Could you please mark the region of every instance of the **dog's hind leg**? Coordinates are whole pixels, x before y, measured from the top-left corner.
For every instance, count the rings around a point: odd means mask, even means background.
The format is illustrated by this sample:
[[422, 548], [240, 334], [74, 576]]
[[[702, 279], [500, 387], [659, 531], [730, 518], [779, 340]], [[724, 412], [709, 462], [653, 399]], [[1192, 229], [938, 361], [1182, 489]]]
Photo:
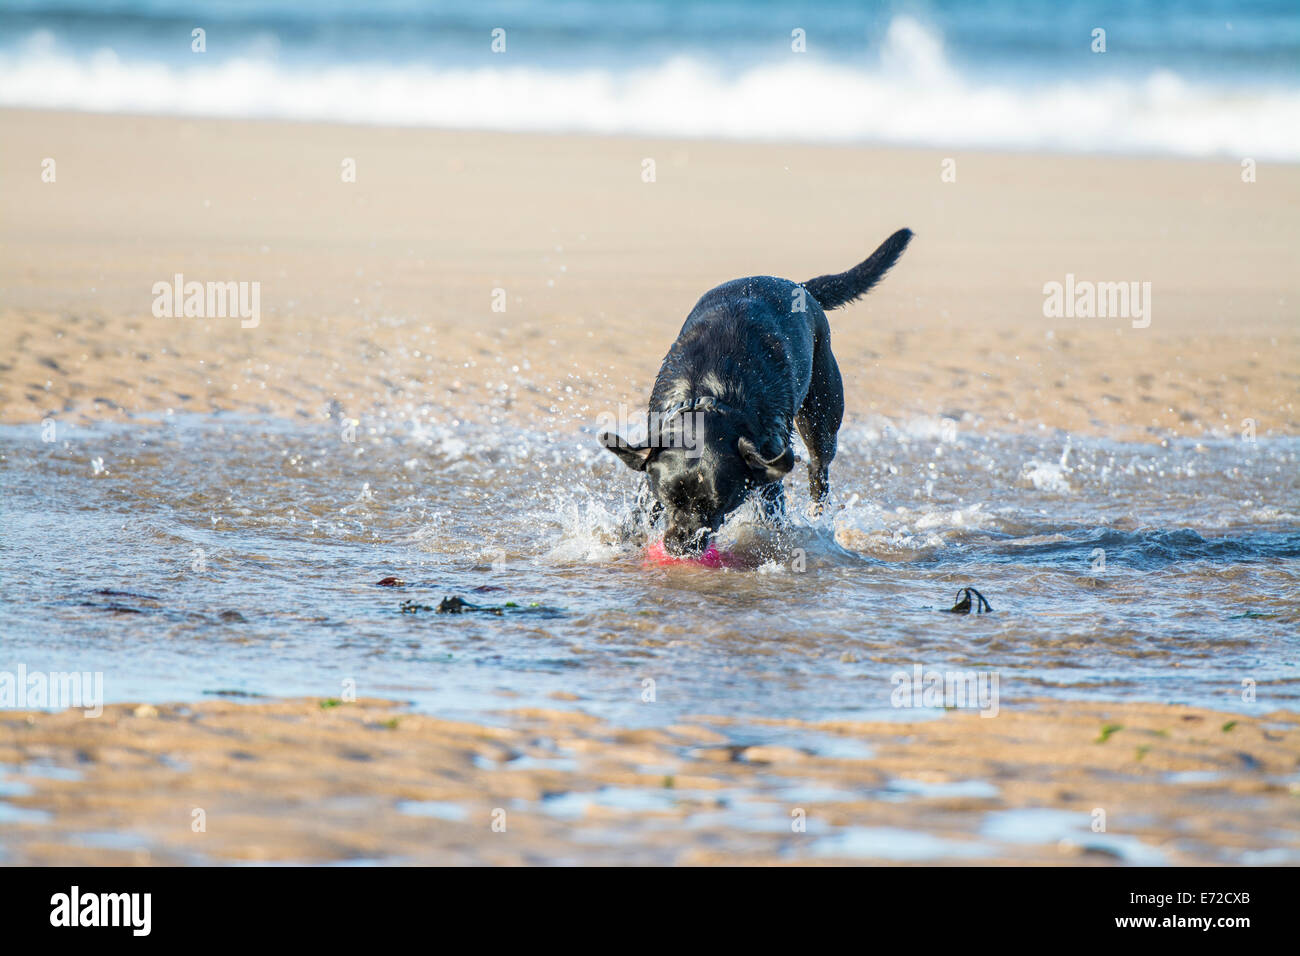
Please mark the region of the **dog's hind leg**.
[[812, 505], [811, 511], [814, 516], [822, 514], [829, 492], [829, 467], [838, 447], [835, 427], [826, 428], [824, 423], [828, 419], [816, 409], [809, 409], [806, 402], [804, 407], [796, 418], [796, 424], [808, 450], [808, 466], [809, 488]]
[[795, 418], [795, 423], [809, 453], [808, 470], [813, 515], [821, 515], [829, 491], [829, 467], [837, 451], [837, 434], [843, 418], [844, 406], [842, 378], [830, 346], [829, 328], [823, 314], [816, 330], [812, 378], [808, 393]]

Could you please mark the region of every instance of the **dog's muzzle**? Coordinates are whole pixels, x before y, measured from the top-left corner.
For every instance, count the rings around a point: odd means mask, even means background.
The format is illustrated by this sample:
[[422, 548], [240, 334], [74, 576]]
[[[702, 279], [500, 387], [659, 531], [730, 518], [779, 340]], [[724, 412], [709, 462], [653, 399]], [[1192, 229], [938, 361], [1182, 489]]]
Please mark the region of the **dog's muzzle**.
[[702, 554], [707, 548], [713, 533], [706, 527], [690, 530], [682, 530], [669, 527], [665, 533], [664, 544], [665, 550], [670, 554], [677, 557], [693, 557]]

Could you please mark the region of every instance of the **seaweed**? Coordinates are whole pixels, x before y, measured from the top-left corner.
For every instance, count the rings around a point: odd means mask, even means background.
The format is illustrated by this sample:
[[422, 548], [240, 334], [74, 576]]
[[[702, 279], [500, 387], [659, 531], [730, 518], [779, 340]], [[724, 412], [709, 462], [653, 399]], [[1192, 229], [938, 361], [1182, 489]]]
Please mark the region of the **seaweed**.
[[433, 612], [440, 614], [455, 614], [480, 613], [498, 616], [504, 616], [509, 613], [532, 613], [547, 617], [556, 617], [565, 613], [560, 609], [533, 602], [525, 606], [512, 601], [499, 605], [479, 605], [468, 602], [457, 596], [446, 596], [436, 606], [421, 604], [413, 600], [404, 600], [400, 606], [401, 613]]
[[974, 588], [969, 586], [959, 589], [956, 596], [956, 602], [952, 608], [943, 609], [946, 613], [965, 614], [970, 614], [973, 608], [972, 603], [972, 595], [976, 600], [974, 607], [976, 613], [989, 613], [993, 611], [992, 607], [980, 592]]
[[1107, 742], [1112, 735], [1124, 729], [1123, 725], [1115, 724], [1106, 724], [1101, 729], [1100, 734], [1094, 742], [1099, 744]]

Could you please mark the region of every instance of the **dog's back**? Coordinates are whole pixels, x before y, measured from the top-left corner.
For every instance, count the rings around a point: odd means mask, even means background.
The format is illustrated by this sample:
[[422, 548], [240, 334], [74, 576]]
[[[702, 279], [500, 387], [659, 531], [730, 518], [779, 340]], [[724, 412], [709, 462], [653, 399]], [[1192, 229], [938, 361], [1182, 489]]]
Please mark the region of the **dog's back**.
[[650, 399], [651, 410], [670, 408], [703, 392], [734, 405], [751, 409], [764, 425], [775, 416], [791, 421], [809, 389], [814, 369], [814, 356], [830, 336], [825, 311], [843, 306], [866, 294], [897, 261], [913, 236], [910, 229], [896, 231], [865, 260], [847, 272], [821, 276], [799, 283], [770, 276], [756, 276], [728, 281], [706, 292], [694, 306], [660, 368]]
[[792, 415], [809, 386], [816, 324], [826, 322], [822, 308], [808, 297], [800, 285], [770, 275], [731, 280], [707, 292], [693, 307], [659, 371], [650, 401], [650, 408], [665, 408], [704, 391], [736, 407], [751, 409], [759, 420], [766, 419], [768, 409]]

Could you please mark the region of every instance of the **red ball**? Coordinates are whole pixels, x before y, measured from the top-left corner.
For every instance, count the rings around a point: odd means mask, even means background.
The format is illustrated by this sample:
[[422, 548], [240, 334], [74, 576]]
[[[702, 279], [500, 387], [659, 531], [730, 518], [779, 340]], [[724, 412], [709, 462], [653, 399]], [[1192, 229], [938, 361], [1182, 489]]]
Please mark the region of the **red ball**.
[[662, 566], [681, 564], [694, 564], [711, 568], [722, 568], [735, 566], [738, 562], [730, 552], [719, 551], [715, 543], [711, 541], [705, 551], [697, 556], [675, 556], [668, 553], [665, 548], [662, 539], [649, 543], [646, 550], [645, 565]]

